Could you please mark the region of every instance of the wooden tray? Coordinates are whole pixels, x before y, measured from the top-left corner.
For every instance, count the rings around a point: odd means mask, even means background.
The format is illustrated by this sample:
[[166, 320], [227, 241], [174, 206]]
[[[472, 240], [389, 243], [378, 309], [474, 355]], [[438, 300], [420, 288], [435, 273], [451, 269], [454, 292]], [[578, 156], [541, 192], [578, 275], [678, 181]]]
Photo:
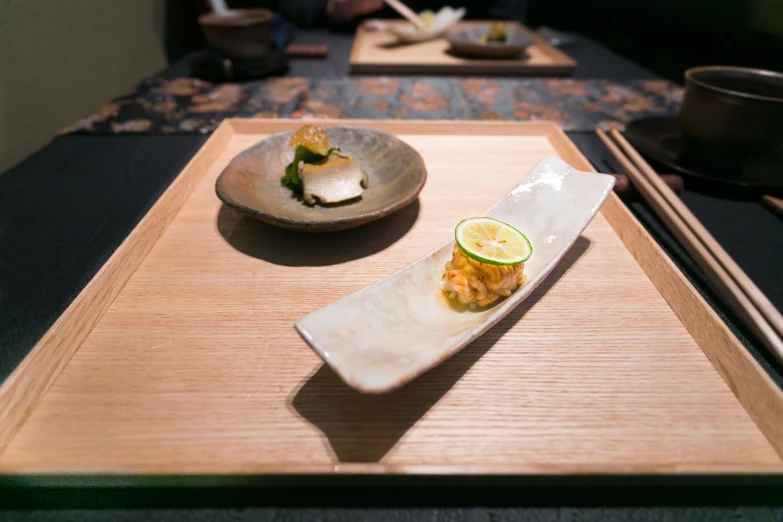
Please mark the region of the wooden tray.
[[[358, 27], [350, 58], [351, 72], [359, 74], [407, 74], [411, 73], [431, 75], [442, 74], [482, 75], [499, 74], [548, 76], [566, 76], [571, 74], [576, 66], [576, 62], [561, 51], [552, 46], [534, 32], [522, 25], [514, 22], [509, 24], [528, 32], [536, 38], [536, 43], [529, 48], [525, 57], [509, 60], [493, 60], [461, 58], [447, 53], [449, 46], [448, 42], [442, 38], [425, 42], [406, 45], [397, 44], [396, 37], [389, 32], [368, 30], [366, 22]], [[479, 21], [459, 22], [452, 31], [488, 23]], [[384, 20], [388, 24], [404, 24], [404, 21]]]
[[485, 211], [545, 155], [558, 154], [579, 170], [592, 168], [559, 128], [548, 123], [373, 121], [353, 122], [395, 133], [422, 153], [430, 175], [418, 202], [376, 223], [338, 234], [298, 235], [275, 229], [222, 207], [214, 192], [215, 179], [232, 157], [269, 134], [297, 127], [300, 120], [225, 120], [80, 295], [0, 389], [0, 474], [205, 474], [227, 476], [440, 474], [515, 474], [522, 475], [783, 473], [783, 395], [614, 194], [572, 249], [533, 295], [477, 342], [399, 391], [381, 396], [362, 395], [345, 386], [298, 337], [292, 326], [293, 319], [373, 282], [425, 254], [451, 234], [458, 219]]

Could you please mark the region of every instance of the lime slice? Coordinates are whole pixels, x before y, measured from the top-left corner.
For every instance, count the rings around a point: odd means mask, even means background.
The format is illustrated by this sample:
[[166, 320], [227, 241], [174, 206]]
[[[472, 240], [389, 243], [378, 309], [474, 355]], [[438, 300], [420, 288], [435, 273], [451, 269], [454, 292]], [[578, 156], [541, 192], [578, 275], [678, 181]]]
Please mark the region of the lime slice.
[[484, 217], [476, 217], [460, 221], [455, 230], [455, 240], [466, 255], [482, 263], [496, 265], [515, 265], [528, 260], [532, 253], [532, 247], [529, 241], [520, 231], [508, 224], [492, 218]]

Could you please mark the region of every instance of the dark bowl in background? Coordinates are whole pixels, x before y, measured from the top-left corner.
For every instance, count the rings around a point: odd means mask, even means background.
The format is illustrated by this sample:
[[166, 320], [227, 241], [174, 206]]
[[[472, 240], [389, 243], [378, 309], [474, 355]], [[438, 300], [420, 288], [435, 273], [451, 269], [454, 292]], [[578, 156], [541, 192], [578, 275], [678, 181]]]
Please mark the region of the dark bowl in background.
[[723, 66], [708, 66], [689, 69], [685, 72], [686, 89], [678, 114], [678, 124], [688, 146], [705, 153], [730, 158], [741, 158], [763, 153], [783, 143], [783, 74], [765, 70]]
[[230, 59], [237, 60], [253, 60], [262, 58], [270, 51], [272, 39], [271, 31], [272, 19], [272, 12], [266, 9], [260, 8], [256, 9], [232, 9], [222, 14], [208, 13], [200, 16], [199, 21], [208, 43], [214, 49]]

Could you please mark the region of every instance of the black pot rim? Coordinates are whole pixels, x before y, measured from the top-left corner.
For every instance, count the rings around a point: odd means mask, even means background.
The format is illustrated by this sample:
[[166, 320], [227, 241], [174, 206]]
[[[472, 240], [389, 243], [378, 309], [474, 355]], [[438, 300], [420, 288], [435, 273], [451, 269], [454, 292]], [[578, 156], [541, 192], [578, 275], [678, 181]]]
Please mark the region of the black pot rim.
[[269, 23], [273, 17], [272, 11], [264, 8], [249, 8], [247, 9], [230, 9], [224, 14], [220, 14], [212, 12], [201, 14], [198, 19], [199, 23], [203, 26], [216, 27], [239, 27]]
[[700, 66], [685, 70], [685, 76], [686, 82], [691, 82], [702, 87], [719, 92], [748, 99], [773, 102], [779, 103], [783, 103], [783, 97], [773, 97], [753, 94], [715, 86], [694, 77], [694, 74], [711, 71], [730, 71], [748, 73], [758, 76], [774, 77], [783, 80], [783, 73], [769, 70], [732, 66]]

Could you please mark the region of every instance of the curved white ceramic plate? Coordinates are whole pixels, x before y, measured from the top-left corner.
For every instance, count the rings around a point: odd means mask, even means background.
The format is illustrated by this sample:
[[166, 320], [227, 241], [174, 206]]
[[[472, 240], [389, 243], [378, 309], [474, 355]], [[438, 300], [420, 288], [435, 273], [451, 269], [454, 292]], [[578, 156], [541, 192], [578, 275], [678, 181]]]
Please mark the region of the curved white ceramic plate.
[[416, 29], [413, 24], [391, 24], [387, 25], [380, 21], [372, 21], [368, 26], [378, 30], [383, 30], [388, 31], [396, 36], [398, 40], [404, 43], [411, 43], [428, 41], [440, 37], [450, 28], [464, 17], [466, 13], [465, 8], [459, 8], [455, 9], [446, 5], [436, 13], [435, 22], [432, 28], [426, 31], [421, 31]]
[[534, 252], [525, 265], [526, 283], [510, 297], [486, 309], [463, 311], [450, 307], [437, 286], [453, 248], [452, 240], [405, 268], [371, 285], [298, 319], [295, 328], [316, 353], [350, 386], [364, 393], [381, 393], [393, 390], [443, 361], [477, 338], [506, 315], [532, 292], [562, 258], [597, 212], [612, 190], [614, 178], [608, 175], [576, 171], [558, 157], [546, 157], [509, 193], [485, 214], [515, 226], [530, 239]]

